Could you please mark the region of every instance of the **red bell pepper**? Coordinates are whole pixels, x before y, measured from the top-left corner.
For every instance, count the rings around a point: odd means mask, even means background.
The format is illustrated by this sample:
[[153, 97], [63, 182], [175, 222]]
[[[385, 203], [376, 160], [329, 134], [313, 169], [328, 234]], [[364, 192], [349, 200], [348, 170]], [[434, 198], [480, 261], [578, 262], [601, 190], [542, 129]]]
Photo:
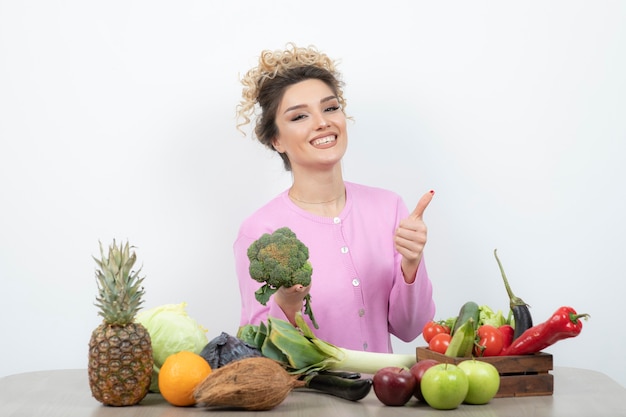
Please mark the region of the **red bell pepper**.
[[514, 338], [514, 330], [512, 326], [507, 324], [506, 324], [499, 327], [498, 328], [501, 332], [503, 336], [503, 349], [505, 349], [509, 347], [512, 343]]
[[586, 319], [590, 316], [587, 314], [577, 314], [573, 308], [566, 306], [561, 307], [546, 321], [530, 328], [517, 338], [513, 342], [509, 347], [502, 350], [501, 355], [522, 355], [536, 353], [561, 340], [577, 336], [582, 331], [582, 318]]

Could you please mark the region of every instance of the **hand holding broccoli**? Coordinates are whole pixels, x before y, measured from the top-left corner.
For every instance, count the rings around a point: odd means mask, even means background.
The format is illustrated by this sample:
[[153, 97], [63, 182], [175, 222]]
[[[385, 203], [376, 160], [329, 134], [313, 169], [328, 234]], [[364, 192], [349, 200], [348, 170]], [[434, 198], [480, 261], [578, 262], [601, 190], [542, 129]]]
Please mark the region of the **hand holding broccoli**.
[[[297, 284], [307, 286], [311, 284], [312, 267], [308, 259], [309, 255], [308, 249], [287, 226], [278, 229], [271, 234], [265, 233], [248, 248], [247, 254], [250, 261], [249, 272], [252, 279], [265, 284], [255, 292], [255, 297], [261, 304], [266, 305], [272, 295], [281, 287], [290, 287]], [[315, 328], [318, 328], [311, 307], [311, 297], [309, 293], [304, 297], [305, 303], [304, 313], [309, 316]]]

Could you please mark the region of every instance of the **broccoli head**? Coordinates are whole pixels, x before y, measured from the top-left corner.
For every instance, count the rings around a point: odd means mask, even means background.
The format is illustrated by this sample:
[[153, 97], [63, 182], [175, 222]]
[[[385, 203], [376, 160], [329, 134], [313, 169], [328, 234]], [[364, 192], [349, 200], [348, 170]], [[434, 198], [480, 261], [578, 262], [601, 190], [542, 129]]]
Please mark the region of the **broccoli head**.
[[[248, 247], [247, 255], [250, 261], [249, 270], [251, 278], [265, 284], [255, 292], [255, 297], [261, 304], [266, 305], [272, 295], [281, 287], [290, 287], [297, 284], [308, 286], [311, 282], [311, 278], [313, 270], [309, 260], [309, 249], [297, 237], [293, 231], [287, 227], [282, 227], [270, 234], [266, 233]], [[318, 328], [311, 309], [311, 298], [308, 293], [305, 299], [305, 312], [311, 319], [314, 326]]]

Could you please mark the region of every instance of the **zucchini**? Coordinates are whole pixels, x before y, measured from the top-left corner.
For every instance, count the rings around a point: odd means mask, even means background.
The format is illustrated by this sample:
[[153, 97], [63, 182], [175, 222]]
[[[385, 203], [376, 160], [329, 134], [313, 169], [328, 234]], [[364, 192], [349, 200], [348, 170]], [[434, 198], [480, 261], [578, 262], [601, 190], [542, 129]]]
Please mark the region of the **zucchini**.
[[473, 319], [473, 327], [474, 331], [476, 330], [479, 322], [479, 315], [480, 311], [477, 303], [473, 301], [467, 301], [461, 308], [458, 315], [453, 328], [451, 331], [451, 335], [454, 335], [457, 330], [466, 322], [471, 318]]

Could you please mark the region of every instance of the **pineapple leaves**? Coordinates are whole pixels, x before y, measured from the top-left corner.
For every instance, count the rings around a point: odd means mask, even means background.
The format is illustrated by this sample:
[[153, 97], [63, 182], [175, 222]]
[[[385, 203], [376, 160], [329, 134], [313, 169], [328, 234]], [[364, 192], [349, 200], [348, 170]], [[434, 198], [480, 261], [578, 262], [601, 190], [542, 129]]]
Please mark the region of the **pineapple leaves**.
[[139, 276], [141, 268], [136, 271], [132, 270], [136, 260], [136, 252], [130, 252], [131, 247], [127, 241], [125, 245], [117, 245], [115, 239], [108, 249], [107, 257], [100, 241], [100, 259], [93, 257], [98, 267], [95, 274], [98, 291], [95, 305], [100, 309], [99, 314], [103, 317], [105, 322], [109, 324], [124, 325], [132, 322], [143, 301], [144, 290], [141, 284], [144, 278]]

